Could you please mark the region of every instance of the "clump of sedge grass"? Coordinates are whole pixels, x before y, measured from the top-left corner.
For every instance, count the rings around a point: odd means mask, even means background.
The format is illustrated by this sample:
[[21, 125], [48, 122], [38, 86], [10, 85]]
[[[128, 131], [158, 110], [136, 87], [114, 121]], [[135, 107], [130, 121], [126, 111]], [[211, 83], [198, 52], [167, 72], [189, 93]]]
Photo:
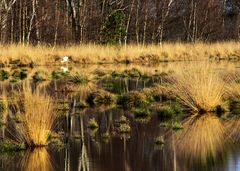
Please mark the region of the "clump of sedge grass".
[[172, 129], [176, 131], [179, 130], [183, 129], [183, 125], [182, 124], [178, 122], [174, 122], [172, 125]]
[[116, 103], [116, 96], [113, 94], [103, 90], [97, 90], [99, 91], [95, 91], [89, 94], [87, 98], [87, 102], [92, 105], [112, 105]]
[[33, 147], [43, 146], [47, 145], [48, 136], [49, 132], [53, 127], [54, 122], [56, 118], [56, 116], [54, 113], [54, 106], [51, 98], [37, 89], [33, 92], [29, 84], [24, 84], [23, 86], [23, 90], [20, 104], [18, 104], [20, 109], [24, 109], [20, 111], [23, 119], [22, 123], [17, 125], [17, 129], [16, 130], [20, 139], [25, 142], [28, 146]]
[[159, 119], [164, 121], [165, 120], [172, 119], [177, 116], [181, 115], [183, 112], [183, 111], [182, 107], [178, 104], [177, 103], [175, 104], [175, 103], [173, 104], [164, 106], [157, 110], [158, 117], [161, 118]]
[[48, 78], [47, 73], [40, 71], [36, 71], [32, 77], [35, 83], [36, 82], [42, 82], [47, 80]]
[[8, 79], [10, 75], [8, 71], [4, 70], [0, 70], [0, 81], [3, 81]]
[[126, 109], [130, 109], [134, 107], [142, 107], [146, 106], [149, 102], [148, 103], [147, 97], [146, 95], [140, 92], [136, 91], [134, 91], [124, 94], [118, 98], [118, 104], [122, 106], [122, 107]]
[[125, 124], [129, 122], [128, 121], [127, 118], [123, 115], [122, 115], [119, 120], [120, 125], [121, 124]]
[[110, 136], [109, 132], [106, 132], [102, 134], [102, 138], [105, 139], [105, 140], [110, 138]]
[[119, 131], [121, 133], [130, 133], [131, 132], [131, 128], [129, 124], [127, 123], [123, 123], [125, 124], [120, 124]]
[[27, 71], [25, 70], [14, 70], [12, 74], [13, 79], [16, 80], [25, 80], [23, 79], [27, 78]]
[[157, 145], [161, 145], [165, 144], [165, 141], [163, 136], [160, 136], [156, 138], [155, 141], [156, 146]]
[[187, 67], [176, 74], [175, 77], [171, 80], [173, 84], [172, 88], [172, 92], [180, 99], [183, 104], [195, 111], [202, 113], [209, 112], [213, 110], [217, 105], [222, 105], [222, 98], [225, 92], [225, 84], [220, 77], [218, 72], [210, 65], [205, 63]]
[[97, 129], [99, 126], [95, 118], [91, 118], [88, 123], [88, 127], [91, 129]]

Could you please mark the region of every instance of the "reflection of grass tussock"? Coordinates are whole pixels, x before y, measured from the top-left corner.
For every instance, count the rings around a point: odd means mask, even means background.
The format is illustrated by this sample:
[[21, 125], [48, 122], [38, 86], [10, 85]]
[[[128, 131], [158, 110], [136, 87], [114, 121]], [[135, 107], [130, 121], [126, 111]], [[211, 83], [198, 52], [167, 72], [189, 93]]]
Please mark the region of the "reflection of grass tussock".
[[203, 63], [196, 66], [188, 67], [180, 71], [179, 72], [173, 80], [173, 84], [172, 89], [173, 93], [175, 93], [184, 104], [195, 111], [201, 112], [205, 112], [212, 111], [217, 105], [221, 105], [222, 103], [222, 97], [224, 93], [225, 84], [219, 76], [217, 72], [209, 64]]
[[178, 136], [177, 147], [180, 153], [181, 154], [185, 157], [189, 159], [196, 159], [196, 160], [200, 159], [202, 163], [203, 162], [207, 162], [205, 161], [210, 157], [215, 158], [222, 149], [226, 138], [223, 125], [217, 117], [206, 114], [207, 115], [198, 116], [194, 116], [190, 118], [185, 122], [183, 124], [184, 129], [183, 130]]
[[8, 100], [6, 95], [4, 94], [3, 94], [0, 100], [0, 124], [6, 124], [7, 120], [8, 112]]
[[231, 118], [227, 120], [224, 124], [225, 127], [227, 131], [227, 134], [231, 137], [233, 141], [239, 142], [240, 140], [240, 121], [239, 117], [234, 116], [234, 117]]
[[19, 138], [26, 142], [28, 146], [42, 146], [47, 144], [47, 142], [49, 130], [51, 130], [55, 119], [54, 109], [53, 106], [52, 99], [41, 92], [37, 89], [34, 93], [32, 90], [29, 85], [24, 85], [23, 90], [23, 99], [21, 99], [21, 103], [19, 104], [19, 108], [22, 108], [21, 114], [23, 118], [23, 122], [19, 125], [17, 125], [17, 133], [18, 131], [20, 137]]
[[36, 148], [32, 150], [28, 150], [25, 155], [22, 161], [21, 162], [21, 168], [26, 171], [37, 171], [35, 170], [49, 171], [54, 170], [53, 167], [50, 156], [45, 148]]

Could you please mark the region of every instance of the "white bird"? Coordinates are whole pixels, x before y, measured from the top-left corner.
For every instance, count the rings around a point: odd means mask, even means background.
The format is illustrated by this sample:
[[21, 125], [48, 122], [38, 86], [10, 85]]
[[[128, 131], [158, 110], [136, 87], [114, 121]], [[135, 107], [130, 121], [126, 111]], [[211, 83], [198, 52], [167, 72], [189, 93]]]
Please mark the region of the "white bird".
[[69, 71], [69, 69], [67, 67], [61, 66], [62, 73], [63, 71], [65, 73]]
[[68, 62], [69, 58], [68, 56], [64, 56], [62, 59], [61, 63], [63, 63]]

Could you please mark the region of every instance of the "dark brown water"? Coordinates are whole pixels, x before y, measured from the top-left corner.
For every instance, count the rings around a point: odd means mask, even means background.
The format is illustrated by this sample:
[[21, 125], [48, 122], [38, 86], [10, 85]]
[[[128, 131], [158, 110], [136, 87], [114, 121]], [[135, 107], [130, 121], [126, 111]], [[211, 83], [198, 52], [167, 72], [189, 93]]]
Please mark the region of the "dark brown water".
[[[70, 117], [69, 122], [72, 125], [67, 128], [67, 119], [60, 122], [56, 129], [65, 131], [69, 136], [66, 140], [66, 144], [63, 148], [59, 149], [55, 147], [49, 147], [40, 149], [36, 149], [14, 154], [5, 154], [0, 156], [0, 170], [62, 170], [64, 171], [73, 170], [120, 171], [165, 171], [210, 170], [223, 171], [227, 170], [236, 171], [240, 169], [240, 149], [233, 147], [228, 149], [229, 145], [214, 158], [206, 156], [205, 160], [193, 151], [183, 154], [181, 149], [178, 149], [177, 138], [175, 138], [183, 132], [175, 132], [159, 127], [160, 122], [155, 113], [147, 123], [136, 122], [131, 113], [118, 109], [113, 109], [105, 111], [90, 109], [77, 115]], [[129, 119], [132, 130], [130, 134], [122, 134], [117, 131], [117, 122], [123, 114]], [[87, 126], [88, 120], [94, 116], [99, 124], [99, 129], [95, 130], [90, 130]], [[161, 146], [155, 144], [155, 138], [160, 135], [164, 135], [166, 139], [165, 145]], [[110, 139], [103, 139], [101, 135], [106, 131], [110, 132]], [[192, 154], [195, 158], [190, 158], [186, 154]]]

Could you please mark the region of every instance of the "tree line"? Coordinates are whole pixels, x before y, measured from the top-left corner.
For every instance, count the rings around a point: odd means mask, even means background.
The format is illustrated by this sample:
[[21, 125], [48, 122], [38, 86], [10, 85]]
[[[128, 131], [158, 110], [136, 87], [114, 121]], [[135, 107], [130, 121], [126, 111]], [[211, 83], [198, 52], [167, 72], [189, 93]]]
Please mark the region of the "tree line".
[[240, 39], [240, 0], [0, 0], [0, 43], [18, 43], [35, 44], [44, 43], [54, 45], [58, 44], [85, 43], [120, 44], [134, 43], [139, 44], [144, 44], [151, 43], [160, 44], [165, 41], [182, 41], [187, 42], [206, 41], [236, 40]]

